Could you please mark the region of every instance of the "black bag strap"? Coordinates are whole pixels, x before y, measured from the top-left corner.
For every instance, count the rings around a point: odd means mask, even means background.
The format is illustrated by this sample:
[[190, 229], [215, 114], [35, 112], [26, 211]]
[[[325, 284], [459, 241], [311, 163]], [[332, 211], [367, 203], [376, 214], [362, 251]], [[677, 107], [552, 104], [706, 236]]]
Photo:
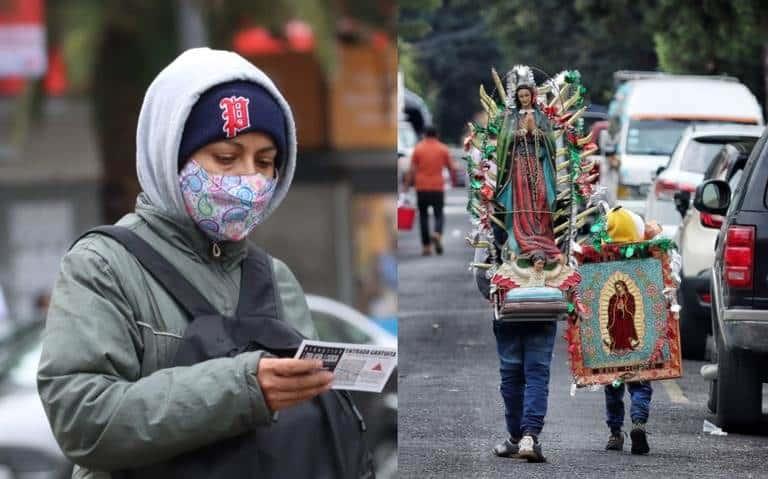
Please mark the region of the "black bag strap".
[[259, 248], [251, 246], [247, 256], [242, 265], [240, 293], [236, 313], [238, 327], [247, 328], [250, 333], [236, 334], [235, 338], [247, 338], [279, 356], [293, 356], [304, 338], [299, 332], [281, 318], [280, 300], [275, 282], [271, 256]]
[[268, 254], [261, 249], [251, 245], [248, 249], [248, 253], [242, 265], [240, 291], [236, 313], [236, 317], [256, 316], [280, 319], [280, 308], [276, 307], [279, 302], [275, 285], [273, 268], [271, 259]]
[[185, 311], [193, 318], [199, 316], [220, 314], [207, 300], [173, 265], [144, 240], [128, 228], [112, 225], [106, 225], [93, 228], [82, 235], [80, 239], [87, 235], [94, 233], [108, 236], [125, 247], [140, 263], [164, 288]]

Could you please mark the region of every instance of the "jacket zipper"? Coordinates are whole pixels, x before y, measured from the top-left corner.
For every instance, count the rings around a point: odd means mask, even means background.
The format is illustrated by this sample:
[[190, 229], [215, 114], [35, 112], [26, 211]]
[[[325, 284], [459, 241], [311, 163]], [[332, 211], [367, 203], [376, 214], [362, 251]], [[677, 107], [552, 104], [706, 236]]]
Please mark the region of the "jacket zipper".
[[239, 303], [239, 289], [222, 263], [222, 250], [219, 242], [213, 241], [211, 243], [211, 255], [214, 260], [212, 262], [221, 274], [224, 281], [231, 285], [234, 291], [234, 297], [235, 299], [232, 308], [229, 308], [227, 304], [222, 312], [222, 314], [235, 315], [237, 310], [237, 306]]

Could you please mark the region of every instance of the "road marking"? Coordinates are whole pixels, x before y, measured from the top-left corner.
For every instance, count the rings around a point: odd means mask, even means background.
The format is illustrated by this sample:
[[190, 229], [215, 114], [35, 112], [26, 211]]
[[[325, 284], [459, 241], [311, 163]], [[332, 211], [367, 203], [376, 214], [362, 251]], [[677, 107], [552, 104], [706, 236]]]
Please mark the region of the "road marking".
[[689, 399], [684, 395], [682, 390], [678, 384], [673, 378], [668, 380], [662, 380], [660, 381], [664, 387], [670, 399], [673, 403], [688, 404], [690, 403]]
[[459, 310], [440, 310], [418, 311], [413, 311], [409, 312], [401, 311], [397, 313], [398, 318], [425, 317], [437, 317], [455, 315], [492, 314], [492, 310], [489, 306], [488, 308], [482, 308]]

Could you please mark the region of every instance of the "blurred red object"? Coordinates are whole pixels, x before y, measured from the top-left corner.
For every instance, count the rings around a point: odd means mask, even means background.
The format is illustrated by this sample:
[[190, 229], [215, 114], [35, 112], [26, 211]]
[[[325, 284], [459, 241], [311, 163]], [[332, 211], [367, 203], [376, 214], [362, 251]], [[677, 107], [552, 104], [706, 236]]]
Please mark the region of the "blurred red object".
[[38, 23], [42, 21], [44, 13], [44, 9], [43, 0], [7, 0], [5, 1], [0, 1], [0, 24], [14, 24], [25, 23], [29, 24]]
[[233, 47], [236, 52], [246, 56], [251, 55], [265, 55], [283, 53], [286, 49], [284, 43], [280, 40], [272, 36], [270, 32], [262, 27], [251, 27], [240, 30], [236, 33], [233, 39]]
[[415, 208], [409, 203], [405, 202], [401, 202], [398, 206], [397, 211], [397, 220], [398, 230], [403, 231], [409, 231], [413, 228], [416, 212]]
[[285, 25], [285, 34], [288, 45], [291, 50], [299, 52], [308, 52], [313, 50], [315, 45], [315, 38], [311, 26], [304, 22], [299, 20], [292, 20]]
[[19, 76], [8, 77], [0, 78], [0, 96], [12, 96], [20, 94], [24, 89], [26, 78]]
[[388, 48], [391, 42], [389, 36], [386, 32], [380, 31], [376, 31], [371, 35], [370, 40], [372, 45], [375, 49], [380, 51], [385, 50]]
[[56, 47], [50, 52], [49, 57], [48, 69], [43, 80], [43, 86], [45, 93], [51, 96], [61, 96], [69, 89], [69, 85], [66, 68], [60, 48]]

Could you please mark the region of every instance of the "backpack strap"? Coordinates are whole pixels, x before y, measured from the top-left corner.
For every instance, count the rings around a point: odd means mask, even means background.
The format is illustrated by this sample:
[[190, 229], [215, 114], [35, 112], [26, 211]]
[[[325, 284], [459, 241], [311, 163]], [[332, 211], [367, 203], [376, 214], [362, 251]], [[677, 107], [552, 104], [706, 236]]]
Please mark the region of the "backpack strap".
[[248, 254], [242, 265], [241, 286], [236, 314], [238, 328], [243, 328], [232, 336], [236, 338], [248, 338], [255, 343], [279, 356], [291, 356], [295, 353], [303, 339], [302, 335], [281, 317], [280, 300], [275, 281], [271, 257], [261, 249], [252, 246], [248, 249]]
[[275, 284], [271, 258], [264, 250], [249, 244], [247, 256], [242, 264], [240, 292], [236, 313], [237, 317], [257, 316], [275, 319], [281, 319], [281, 311], [278, 305], [279, 299]]
[[110, 225], [95, 227], [83, 234], [80, 238], [93, 233], [107, 236], [124, 246], [139, 262], [165, 289], [174, 299], [192, 318], [200, 316], [219, 314], [216, 310], [198, 290], [166, 259], [161, 255], [147, 242], [132, 231], [125, 227]]

